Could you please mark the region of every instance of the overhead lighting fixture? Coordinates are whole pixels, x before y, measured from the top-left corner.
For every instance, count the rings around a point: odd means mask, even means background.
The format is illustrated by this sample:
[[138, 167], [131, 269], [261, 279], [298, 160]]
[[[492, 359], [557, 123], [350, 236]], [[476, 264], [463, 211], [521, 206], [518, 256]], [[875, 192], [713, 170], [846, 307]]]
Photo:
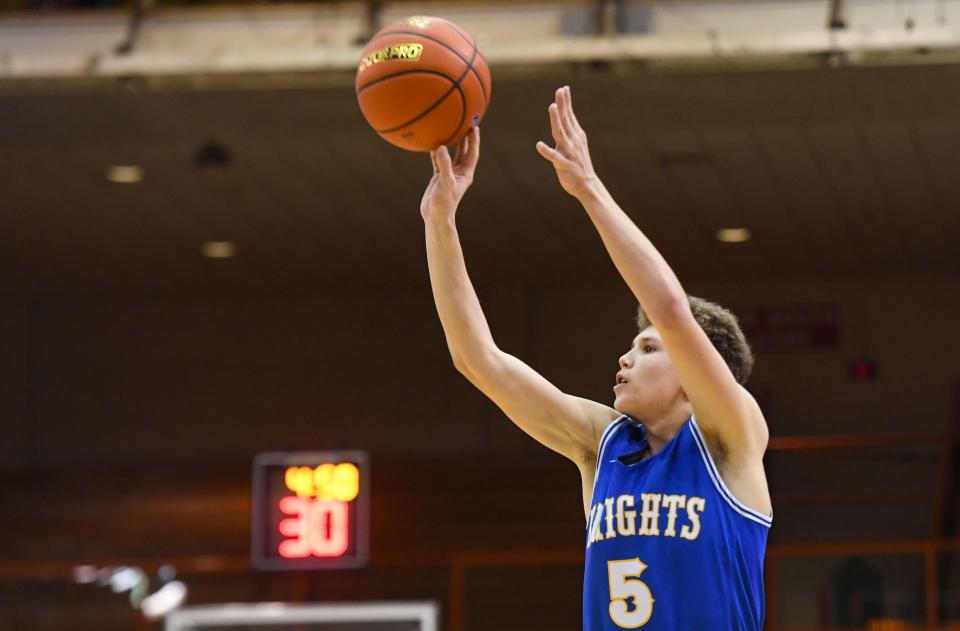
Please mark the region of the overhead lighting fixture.
[[751, 234], [748, 228], [725, 228], [723, 229], [719, 229], [716, 233], [716, 237], [719, 241], [727, 243], [739, 243], [747, 241], [751, 238]]
[[105, 177], [108, 181], [120, 184], [129, 184], [141, 182], [145, 176], [145, 172], [142, 167], [135, 165], [115, 165], [108, 167]]
[[237, 249], [235, 243], [228, 241], [211, 241], [203, 244], [202, 248], [202, 252], [205, 257], [213, 259], [226, 259], [235, 256]]

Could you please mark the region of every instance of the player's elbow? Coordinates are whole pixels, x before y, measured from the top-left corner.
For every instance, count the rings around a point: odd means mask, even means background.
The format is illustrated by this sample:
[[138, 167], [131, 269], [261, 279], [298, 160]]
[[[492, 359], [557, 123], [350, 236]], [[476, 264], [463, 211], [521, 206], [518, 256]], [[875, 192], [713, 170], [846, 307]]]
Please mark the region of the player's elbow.
[[469, 370], [470, 372], [469, 364], [462, 355], [452, 350], [450, 353], [452, 362], [456, 370], [465, 376], [469, 377]]
[[499, 350], [495, 348], [490, 349], [484, 348], [479, 349], [474, 349], [467, 353], [455, 351], [451, 350], [451, 356], [455, 369], [472, 382], [476, 383], [477, 379], [490, 372]]

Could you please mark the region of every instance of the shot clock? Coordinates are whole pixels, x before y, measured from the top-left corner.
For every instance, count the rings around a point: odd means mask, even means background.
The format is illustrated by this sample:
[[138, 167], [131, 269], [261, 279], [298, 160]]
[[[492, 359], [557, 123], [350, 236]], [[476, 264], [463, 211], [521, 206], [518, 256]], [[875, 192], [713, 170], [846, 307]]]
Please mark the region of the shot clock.
[[369, 525], [369, 472], [367, 454], [359, 451], [340, 451], [336, 452], [286, 452], [257, 454], [253, 463], [252, 540], [252, 565], [262, 570], [295, 570], [362, 567], [366, 564], [368, 553]]

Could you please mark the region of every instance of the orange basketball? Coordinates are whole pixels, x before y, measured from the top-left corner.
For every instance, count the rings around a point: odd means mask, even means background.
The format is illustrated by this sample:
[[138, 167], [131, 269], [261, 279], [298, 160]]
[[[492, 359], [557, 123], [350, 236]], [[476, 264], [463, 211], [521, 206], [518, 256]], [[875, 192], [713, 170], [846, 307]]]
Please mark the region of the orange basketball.
[[364, 117], [377, 133], [392, 144], [407, 150], [425, 152], [440, 146], [458, 144], [473, 125], [479, 124], [486, 110], [491, 94], [491, 79], [487, 64], [474, 41], [458, 26], [439, 17], [416, 16], [384, 27], [371, 40], [363, 50], [355, 81], [357, 97]]

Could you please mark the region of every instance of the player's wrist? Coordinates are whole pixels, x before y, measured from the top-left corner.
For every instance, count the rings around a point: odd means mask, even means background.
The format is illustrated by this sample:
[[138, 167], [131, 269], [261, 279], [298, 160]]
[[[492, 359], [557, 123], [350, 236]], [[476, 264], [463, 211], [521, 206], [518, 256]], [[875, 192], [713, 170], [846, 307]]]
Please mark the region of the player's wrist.
[[605, 187], [598, 177], [594, 174], [584, 178], [583, 182], [577, 187], [573, 196], [585, 206], [603, 201], [608, 195]]
[[455, 209], [451, 211], [433, 212], [428, 212], [423, 215], [424, 222], [427, 229], [447, 231], [451, 230], [456, 231], [456, 216]]

